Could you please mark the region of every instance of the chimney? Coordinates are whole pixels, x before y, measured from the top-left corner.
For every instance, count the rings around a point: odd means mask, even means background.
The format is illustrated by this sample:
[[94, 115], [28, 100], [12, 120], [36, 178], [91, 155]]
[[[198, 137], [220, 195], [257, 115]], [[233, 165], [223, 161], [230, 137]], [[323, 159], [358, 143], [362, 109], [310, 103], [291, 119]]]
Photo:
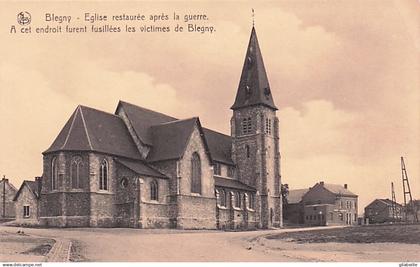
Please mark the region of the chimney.
[[324, 185], [324, 181], [320, 181], [320, 185], [324, 186], [322, 185]]
[[348, 185], [346, 184], [344, 184], [344, 188], [347, 189], [348, 189]]

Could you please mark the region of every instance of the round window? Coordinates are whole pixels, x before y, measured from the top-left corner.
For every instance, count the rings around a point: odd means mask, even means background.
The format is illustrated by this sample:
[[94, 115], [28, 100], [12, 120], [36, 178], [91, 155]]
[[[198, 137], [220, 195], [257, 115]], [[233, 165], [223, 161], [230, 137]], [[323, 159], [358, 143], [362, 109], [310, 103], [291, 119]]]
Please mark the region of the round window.
[[125, 177], [123, 177], [120, 182], [122, 188], [126, 188], [128, 185], [128, 179]]

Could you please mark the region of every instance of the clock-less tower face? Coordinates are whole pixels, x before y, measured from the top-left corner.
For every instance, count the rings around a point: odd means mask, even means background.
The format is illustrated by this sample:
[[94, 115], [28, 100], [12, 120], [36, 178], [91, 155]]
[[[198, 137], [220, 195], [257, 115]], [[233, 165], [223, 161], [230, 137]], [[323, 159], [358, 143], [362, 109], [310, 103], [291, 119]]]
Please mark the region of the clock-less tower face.
[[274, 103], [257, 38], [255, 28], [253, 28], [251, 34], [242, 72], [234, 104], [231, 108], [234, 112], [231, 121], [231, 134], [233, 138], [233, 145], [232, 149], [233, 159], [237, 167], [237, 179], [246, 184], [253, 187], [257, 190], [257, 212], [261, 222], [261, 227], [280, 226], [281, 224], [280, 163], [278, 121], [276, 114], [277, 108]]

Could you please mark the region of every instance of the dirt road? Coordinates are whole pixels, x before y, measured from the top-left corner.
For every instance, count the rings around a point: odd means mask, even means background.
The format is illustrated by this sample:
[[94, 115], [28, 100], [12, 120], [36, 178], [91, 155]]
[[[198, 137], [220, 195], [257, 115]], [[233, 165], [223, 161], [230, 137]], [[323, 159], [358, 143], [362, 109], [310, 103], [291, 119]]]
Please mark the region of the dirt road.
[[[303, 229], [290, 229], [263, 231], [243, 232], [193, 231], [167, 230], [114, 229], [30, 229], [26, 228], [25, 233], [40, 235], [46, 237], [70, 239], [80, 244], [83, 257], [90, 261], [246, 261], [363, 261], [382, 261], [379, 254], [368, 260], [365, 253], [359, 258], [357, 250], [358, 244], [347, 244], [341, 246], [338, 250], [330, 242], [327, 249], [320, 250], [312, 244], [297, 244], [298, 249], [283, 241], [264, 239], [264, 235], [289, 231], [299, 231]], [[420, 249], [420, 245], [407, 245], [407, 254]], [[396, 247], [389, 243], [388, 247], [380, 246], [383, 254]], [[378, 244], [366, 244], [365, 250], [377, 250]], [[21, 228], [7, 227], [0, 227], [0, 230], [15, 231]], [[404, 261], [402, 258], [394, 261]]]

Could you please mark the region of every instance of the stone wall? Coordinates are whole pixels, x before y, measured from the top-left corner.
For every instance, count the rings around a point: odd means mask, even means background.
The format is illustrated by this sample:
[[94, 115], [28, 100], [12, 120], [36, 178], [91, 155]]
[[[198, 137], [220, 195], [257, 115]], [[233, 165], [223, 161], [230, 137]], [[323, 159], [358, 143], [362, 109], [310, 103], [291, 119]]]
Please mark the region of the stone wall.
[[[114, 221], [115, 209], [114, 201], [115, 199], [115, 193], [117, 185], [117, 168], [116, 163], [111, 156], [91, 152], [89, 153], [90, 197], [90, 226], [95, 227], [113, 227], [115, 223]], [[107, 160], [109, 169], [108, 170], [108, 190], [101, 190], [99, 184], [100, 166], [103, 160]]]
[[189, 195], [177, 195], [178, 209], [177, 228], [184, 229], [216, 229], [216, 203], [215, 198], [208, 198], [199, 196]]
[[[191, 135], [183, 156], [178, 163], [179, 185], [179, 194], [176, 199], [177, 205], [177, 227], [180, 228], [196, 229], [201, 228], [212, 229], [216, 228], [216, 203], [213, 173], [210, 160], [206, 153], [204, 144], [197, 126], [196, 126]], [[201, 163], [201, 194], [191, 193], [191, 160], [192, 156], [196, 151], [199, 155]]]
[[140, 216], [141, 224], [142, 228], [170, 228], [169, 208], [168, 204], [164, 203], [154, 202], [140, 202]]

